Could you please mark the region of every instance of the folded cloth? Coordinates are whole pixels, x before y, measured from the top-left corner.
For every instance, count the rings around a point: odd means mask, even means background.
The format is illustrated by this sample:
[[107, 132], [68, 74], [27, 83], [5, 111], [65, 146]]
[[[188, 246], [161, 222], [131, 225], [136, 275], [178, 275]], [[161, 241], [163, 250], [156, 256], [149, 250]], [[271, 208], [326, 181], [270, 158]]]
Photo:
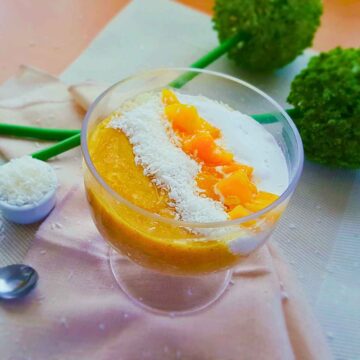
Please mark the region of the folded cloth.
[[[22, 66], [18, 74], [0, 86], [0, 121], [5, 123], [20, 124], [43, 127], [79, 128], [85, 111], [74, 100], [68, 91], [67, 86], [51, 75], [27, 66]], [[0, 241], [1, 245], [0, 258], [0, 266], [22, 261], [31, 243], [38, 225], [21, 226], [8, 222], [2, 218], [0, 212]], [[77, 148], [47, 161], [54, 166], [60, 184], [57, 194], [58, 201], [64, 196], [81, 174], [80, 148]], [[0, 161], [33, 153], [52, 144], [45, 141], [28, 140], [0, 136]]]
[[[19, 72], [15, 77], [10, 79], [0, 87], [0, 121], [6, 123], [53, 128], [67, 128], [76, 129], [81, 127], [81, 122], [85, 113], [82, 107], [75, 102], [66, 85], [62, 83], [56, 78], [51, 75], [27, 66], [22, 66]], [[64, 195], [73, 184], [75, 179], [79, 178], [80, 174], [80, 150], [78, 148], [61, 155], [57, 158], [49, 160], [53, 164], [61, 185], [59, 195]], [[0, 153], [5, 159], [9, 159], [29, 154], [51, 145], [53, 143], [47, 141], [25, 140], [20, 141], [16, 138], [0, 137]]]
[[[76, 183], [41, 226], [26, 259], [40, 274], [39, 286], [29, 297], [17, 302], [2, 303], [0, 309], [0, 345], [2, 357], [42, 359], [120, 359], [124, 360], [141, 359], [247, 359], [295, 359], [308, 360], [332, 358], [318, 324], [311, 312], [296, 281], [276, 248], [270, 244], [251, 255], [238, 265], [234, 273], [233, 284], [218, 302], [206, 310], [193, 315], [173, 318], [147, 312], [134, 305], [120, 290], [110, 272], [108, 257], [108, 247], [97, 231], [90, 217], [80, 176], [67, 166], [65, 157], [71, 155], [61, 155], [58, 160], [67, 176], [76, 179]], [[85, 109], [96, 94], [96, 84], [83, 84], [69, 89], [73, 97]], [[48, 105], [46, 101], [34, 111], [32, 119], [46, 117]], [[51, 125], [63, 125], [63, 113], [58, 112]], [[25, 74], [30, 70], [34, 83], [45, 74], [37, 74], [32, 70], [24, 69]], [[61, 103], [68, 106], [67, 113], [75, 111], [73, 101]], [[9, 155], [16, 142], [10, 142], [7, 149]], [[58, 83], [51, 85], [52, 89], [64, 86]], [[21, 119], [26, 124], [29, 117], [24, 115]]]

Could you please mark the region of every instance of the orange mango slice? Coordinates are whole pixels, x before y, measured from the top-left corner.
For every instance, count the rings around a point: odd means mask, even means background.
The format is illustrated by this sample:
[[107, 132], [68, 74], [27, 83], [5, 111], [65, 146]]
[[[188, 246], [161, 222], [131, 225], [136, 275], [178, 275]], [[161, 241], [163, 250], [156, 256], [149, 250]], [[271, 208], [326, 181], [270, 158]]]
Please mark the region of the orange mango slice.
[[219, 195], [216, 194], [214, 190], [215, 186], [219, 180], [219, 178], [214, 174], [209, 172], [203, 171], [201, 171], [197, 176], [196, 181], [199, 188], [204, 191], [203, 193], [208, 197], [215, 200], [219, 200]]
[[[268, 192], [263, 191], [259, 191], [257, 195], [254, 197], [252, 201], [244, 205], [246, 208], [253, 212], [256, 212], [261, 210], [268, 206], [276, 200], [277, 200], [279, 196]], [[260, 217], [260, 218], [265, 220], [267, 223], [272, 224], [276, 223], [279, 219], [283, 210], [275, 209], [271, 211], [266, 213]]]
[[217, 128], [202, 118], [199, 118], [200, 128], [199, 130], [206, 132], [207, 132], [215, 139], [219, 138], [221, 136], [221, 132], [220, 129]]
[[219, 168], [219, 171], [224, 174], [230, 174], [238, 170], [241, 170], [245, 172], [250, 179], [253, 173], [253, 168], [249, 166], [240, 164], [234, 162], [233, 164], [223, 166]]
[[220, 130], [209, 123], [203, 119], [199, 117], [198, 113], [195, 107], [191, 105], [186, 105], [178, 103], [173, 103], [166, 106], [165, 109], [165, 114], [168, 119], [172, 122], [173, 129], [181, 133], [189, 134], [194, 134], [198, 132], [208, 132], [214, 139], [219, 138], [221, 134]]
[[238, 170], [233, 173], [218, 182], [215, 188], [215, 192], [219, 194], [223, 200], [224, 205], [233, 206], [250, 202], [256, 194], [257, 192], [256, 186], [252, 183], [246, 173], [242, 170]]
[[256, 212], [261, 210], [268, 206], [276, 200], [278, 199], [278, 196], [274, 194], [267, 192], [263, 191], [259, 191], [253, 199], [245, 204], [245, 207], [249, 210], [253, 212]]
[[183, 146], [184, 151], [202, 162], [206, 165], [214, 166], [230, 164], [233, 159], [233, 154], [230, 153], [218, 146], [211, 135], [206, 132], [200, 132], [189, 138], [185, 140]]
[[218, 167], [203, 165], [201, 171], [205, 173], [208, 173], [213, 175], [218, 179], [222, 179], [223, 177], [223, 175], [218, 171]]
[[168, 89], [163, 89], [162, 92], [162, 102], [166, 105], [170, 105], [174, 104], [179, 103], [179, 101], [176, 96], [174, 92]]
[[237, 206], [232, 209], [232, 210], [228, 212], [229, 218], [233, 220], [234, 219], [235, 219], [247, 216], [251, 214], [251, 211], [250, 211], [243, 206], [241, 205], [237, 205]]
[[194, 106], [175, 103], [165, 107], [165, 114], [167, 118], [171, 121], [173, 129], [176, 131], [187, 134], [194, 134], [200, 127], [200, 121], [197, 110]]
[[[228, 213], [230, 219], [232, 220], [244, 217], [249, 215], [253, 213], [251, 212], [243, 206], [242, 205], [238, 205], [230, 211]], [[243, 223], [241, 225], [248, 228], [253, 228], [255, 231], [257, 227], [257, 219], [253, 219], [255, 220], [250, 220]]]
[[221, 133], [220, 129], [217, 128], [199, 116], [197, 111], [195, 107], [190, 105], [181, 104], [177, 98], [174, 92], [168, 89], [162, 89], [162, 102], [166, 105], [165, 110], [165, 114], [168, 119], [173, 123], [174, 130], [175, 130], [189, 134], [193, 134], [199, 131], [207, 132], [215, 139], [220, 137]]

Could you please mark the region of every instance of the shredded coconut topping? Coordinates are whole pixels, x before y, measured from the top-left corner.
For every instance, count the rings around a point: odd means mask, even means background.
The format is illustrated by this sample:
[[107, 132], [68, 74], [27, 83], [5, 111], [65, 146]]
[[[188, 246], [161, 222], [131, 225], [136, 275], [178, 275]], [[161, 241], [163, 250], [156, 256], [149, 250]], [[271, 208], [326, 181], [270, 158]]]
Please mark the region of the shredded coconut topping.
[[174, 207], [181, 220], [192, 222], [202, 222], [223, 221], [227, 220], [227, 215], [221, 203], [201, 195], [195, 180], [196, 176], [200, 170], [200, 165], [181, 150], [177, 145], [177, 139], [163, 113], [163, 105], [159, 94], [151, 94], [146, 98], [142, 97], [137, 106], [125, 106], [119, 109], [119, 115], [113, 118], [108, 125], [109, 127], [122, 130], [128, 138], [133, 147], [135, 162], [143, 167], [145, 175], [150, 176], [157, 187], [166, 189], [169, 197], [173, 202], [169, 205]]

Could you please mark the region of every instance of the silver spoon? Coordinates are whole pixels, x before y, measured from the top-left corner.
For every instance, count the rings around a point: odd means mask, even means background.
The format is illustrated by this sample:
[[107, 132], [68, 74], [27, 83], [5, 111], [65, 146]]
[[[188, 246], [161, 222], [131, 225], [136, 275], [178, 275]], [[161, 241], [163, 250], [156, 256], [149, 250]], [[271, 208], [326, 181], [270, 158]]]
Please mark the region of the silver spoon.
[[11, 265], [0, 268], [0, 299], [14, 299], [23, 297], [36, 287], [37, 282], [39, 277], [35, 269], [27, 265], [21, 264], [14, 264], [16, 265]]

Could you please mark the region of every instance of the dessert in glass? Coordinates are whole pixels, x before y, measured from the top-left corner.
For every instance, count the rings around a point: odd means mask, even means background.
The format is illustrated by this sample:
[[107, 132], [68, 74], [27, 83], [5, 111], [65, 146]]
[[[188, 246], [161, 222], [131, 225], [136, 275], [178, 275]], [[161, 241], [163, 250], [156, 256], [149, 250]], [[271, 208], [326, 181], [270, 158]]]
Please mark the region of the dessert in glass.
[[[101, 94], [88, 110], [82, 129], [82, 148], [84, 159], [84, 179], [87, 197], [95, 224], [103, 237], [110, 245], [109, 258], [112, 272], [121, 289], [137, 304], [150, 310], [167, 314], [187, 314], [205, 308], [217, 300], [226, 289], [231, 278], [231, 269], [245, 257], [265, 243], [273, 231], [295, 188], [301, 173], [303, 161], [303, 148], [297, 129], [285, 111], [270, 97], [250, 84], [230, 76], [200, 69], [159, 69], [144, 72], [120, 81]], [[171, 87], [185, 73], [198, 76], [179, 89]], [[271, 123], [258, 123], [251, 114], [271, 114]]]

